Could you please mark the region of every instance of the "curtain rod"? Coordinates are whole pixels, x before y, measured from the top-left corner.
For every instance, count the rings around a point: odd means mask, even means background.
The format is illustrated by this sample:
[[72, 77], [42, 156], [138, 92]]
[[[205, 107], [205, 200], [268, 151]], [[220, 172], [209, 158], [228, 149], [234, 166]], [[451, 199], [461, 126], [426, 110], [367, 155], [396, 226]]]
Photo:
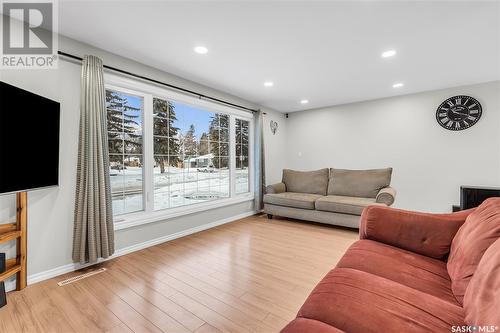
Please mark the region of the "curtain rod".
[[[240, 105], [233, 103], [217, 98], [209, 96], [184, 88], [170, 84], [154, 79], [144, 76], [136, 74], [117, 68], [106, 65], [103, 65], [103, 68], [126, 75], [141, 79], [147, 81], [180, 91], [197, 96], [201, 99], [204, 99], [216, 102], [222, 104], [238, 108], [252, 112], [257, 112], [260, 110], [253, 109]], [[59, 55], [79, 61], [83, 61], [83, 58], [67, 53], [61, 51], [57, 51]]]

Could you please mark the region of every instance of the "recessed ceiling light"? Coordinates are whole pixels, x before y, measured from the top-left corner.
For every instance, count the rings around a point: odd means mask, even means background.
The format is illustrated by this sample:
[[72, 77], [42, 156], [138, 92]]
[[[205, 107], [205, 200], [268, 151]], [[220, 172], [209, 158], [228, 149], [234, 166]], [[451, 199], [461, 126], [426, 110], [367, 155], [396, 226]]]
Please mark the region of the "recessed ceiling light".
[[299, 102], [302, 104], [307, 104], [310, 102], [308, 100], [304, 99]]
[[404, 84], [402, 83], [396, 83], [391, 86], [394, 88], [399, 88], [404, 86]]
[[208, 53], [208, 49], [206, 47], [202, 46], [196, 46], [194, 49], [195, 52], [199, 54], [204, 54]]
[[264, 86], [267, 87], [271, 87], [275, 84], [271, 81], [266, 81], [265, 83], [264, 81]]
[[386, 58], [390, 57], [395, 56], [397, 52], [396, 51], [396, 50], [391, 49], [386, 51], [381, 54], [381, 57]]

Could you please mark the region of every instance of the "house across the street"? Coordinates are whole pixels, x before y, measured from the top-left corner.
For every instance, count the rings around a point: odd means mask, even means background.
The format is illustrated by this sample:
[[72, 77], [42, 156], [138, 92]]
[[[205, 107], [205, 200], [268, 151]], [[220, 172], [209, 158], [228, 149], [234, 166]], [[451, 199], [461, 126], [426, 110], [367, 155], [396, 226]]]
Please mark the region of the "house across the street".
[[184, 159], [184, 168], [204, 168], [208, 167], [213, 166], [213, 161], [214, 155], [211, 153], [208, 154], [196, 157], [192, 157]]

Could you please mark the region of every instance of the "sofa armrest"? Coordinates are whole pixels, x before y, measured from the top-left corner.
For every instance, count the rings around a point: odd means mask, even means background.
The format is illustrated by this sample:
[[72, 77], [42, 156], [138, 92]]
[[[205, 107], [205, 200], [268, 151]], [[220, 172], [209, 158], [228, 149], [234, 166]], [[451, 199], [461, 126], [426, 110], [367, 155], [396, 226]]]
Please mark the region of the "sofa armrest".
[[278, 183], [266, 186], [265, 190], [266, 194], [274, 194], [286, 192], [286, 186], [285, 184], [281, 182], [282, 183]]
[[376, 197], [376, 203], [382, 203], [388, 205], [386, 206], [390, 206], [394, 203], [396, 194], [396, 190], [389, 186], [388, 187], [382, 188], [378, 193]]
[[373, 240], [430, 257], [435, 258], [442, 259], [449, 253], [452, 240], [458, 230], [465, 221], [467, 217], [474, 209], [448, 214], [434, 214], [408, 211], [380, 206], [375, 205], [366, 207], [362, 214], [360, 224], [360, 238]]

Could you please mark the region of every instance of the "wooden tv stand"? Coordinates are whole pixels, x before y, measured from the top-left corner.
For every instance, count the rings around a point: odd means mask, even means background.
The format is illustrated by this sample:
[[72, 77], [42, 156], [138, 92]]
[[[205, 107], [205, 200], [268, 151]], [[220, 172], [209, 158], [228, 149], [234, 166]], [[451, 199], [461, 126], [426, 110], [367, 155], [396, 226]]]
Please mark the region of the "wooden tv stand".
[[0, 274], [0, 281], [4, 281], [12, 275], [17, 274], [16, 279], [16, 290], [21, 290], [25, 288], [27, 284], [27, 204], [27, 192], [20, 192], [16, 194], [16, 221], [11, 223], [4, 224], [0, 224], [0, 243], [6, 242], [12, 240], [16, 240], [16, 257], [11, 259], [6, 260], [6, 271]]

